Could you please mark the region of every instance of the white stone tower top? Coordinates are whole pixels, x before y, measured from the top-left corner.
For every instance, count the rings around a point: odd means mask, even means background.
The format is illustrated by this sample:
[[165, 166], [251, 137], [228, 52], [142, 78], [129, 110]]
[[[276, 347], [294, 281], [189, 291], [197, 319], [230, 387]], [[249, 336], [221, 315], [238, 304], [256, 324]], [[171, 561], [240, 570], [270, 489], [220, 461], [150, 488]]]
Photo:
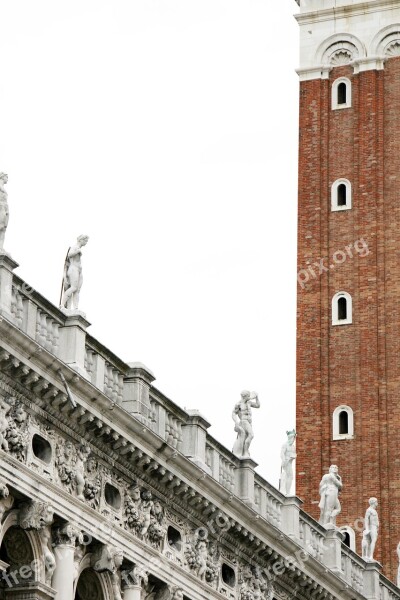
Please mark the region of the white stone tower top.
[[299, 0], [300, 11], [296, 16], [300, 29], [300, 62], [299, 75], [301, 80], [326, 78], [331, 68], [343, 64], [352, 64], [355, 73], [372, 69], [383, 69], [385, 58], [400, 55], [400, 0]]

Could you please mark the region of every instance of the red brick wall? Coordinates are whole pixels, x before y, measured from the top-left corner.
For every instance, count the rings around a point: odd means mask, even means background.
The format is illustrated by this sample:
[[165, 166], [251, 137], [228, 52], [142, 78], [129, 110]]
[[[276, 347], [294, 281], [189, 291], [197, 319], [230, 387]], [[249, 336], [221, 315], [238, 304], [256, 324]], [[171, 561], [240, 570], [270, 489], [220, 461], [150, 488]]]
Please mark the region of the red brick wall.
[[[338, 464], [344, 485], [341, 497], [342, 511], [337, 524], [354, 526], [354, 522], [363, 517], [371, 495], [378, 498], [381, 529], [375, 558], [383, 563], [385, 573], [395, 580], [397, 568], [396, 546], [400, 539], [400, 185], [400, 57], [386, 60], [384, 71], [373, 70], [354, 75], [352, 67], [337, 67], [331, 70], [330, 80], [305, 81], [300, 83], [300, 142], [299, 167], [298, 269], [307, 269], [308, 265], [323, 259], [326, 266], [333, 264], [332, 255], [363, 238], [368, 245], [369, 254], [362, 258], [353, 249], [353, 255], [320, 276], [315, 266], [316, 278], [310, 277], [304, 288], [298, 287], [297, 356], [297, 495], [304, 500], [306, 510], [318, 519], [319, 481], [331, 464]], [[354, 411], [355, 435], [353, 440], [332, 441], [332, 417], [334, 409], [341, 404], [350, 405]], [[338, 290], [351, 293], [353, 301], [353, 324], [331, 326], [331, 298]], [[330, 187], [337, 178], [348, 178], [352, 184], [352, 210], [331, 213]], [[331, 86], [336, 77], [347, 76], [352, 81], [352, 108], [331, 110]], [[357, 535], [357, 551], [361, 553], [361, 537]]]

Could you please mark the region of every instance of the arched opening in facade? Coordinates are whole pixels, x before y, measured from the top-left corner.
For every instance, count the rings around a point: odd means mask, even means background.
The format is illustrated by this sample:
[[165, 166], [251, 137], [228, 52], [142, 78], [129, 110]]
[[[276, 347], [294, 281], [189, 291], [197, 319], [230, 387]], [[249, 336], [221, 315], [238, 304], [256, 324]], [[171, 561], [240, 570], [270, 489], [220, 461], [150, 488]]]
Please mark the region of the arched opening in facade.
[[39, 566], [35, 560], [34, 552], [29, 538], [26, 532], [18, 526], [12, 526], [6, 530], [0, 548], [0, 560], [8, 566], [2, 574], [0, 578], [0, 597], [5, 600], [9, 597], [16, 598], [16, 588], [21, 588], [21, 597], [23, 597], [23, 588], [39, 580]]
[[97, 574], [94, 570], [90, 568], [85, 568], [79, 576], [76, 587], [75, 594], [75, 600], [104, 600], [104, 594], [100, 580], [99, 576]]

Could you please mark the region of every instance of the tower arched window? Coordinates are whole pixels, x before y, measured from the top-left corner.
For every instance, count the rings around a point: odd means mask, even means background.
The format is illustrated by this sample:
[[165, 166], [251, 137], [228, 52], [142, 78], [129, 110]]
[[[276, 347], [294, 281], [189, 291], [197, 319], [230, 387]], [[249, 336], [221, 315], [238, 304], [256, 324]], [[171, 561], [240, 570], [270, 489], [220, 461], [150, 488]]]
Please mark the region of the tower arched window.
[[337, 89], [337, 101], [338, 105], [346, 104], [347, 88], [347, 87], [346, 83], [342, 81], [338, 84]]
[[356, 550], [356, 542], [355, 531], [349, 526], [342, 526], [344, 527], [340, 527], [340, 532], [342, 533], [343, 537], [343, 543], [355, 552]]
[[350, 181], [346, 179], [341, 178], [336, 180], [332, 185], [331, 190], [331, 211], [339, 211], [351, 209], [352, 205], [352, 189]]
[[338, 292], [333, 296], [332, 301], [332, 325], [343, 325], [352, 323], [352, 299], [350, 295], [346, 292]]
[[351, 99], [352, 93], [351, 81], [348, 78], [342, 77], [335, 80], [332, 85], [331, 94], [331, 102], [332, 110], [347, 108], [351, 107], [352, 97]]
[[353, 411], [351, 407], [346, 405], [341, 405], [336, 407], [333, 413], [333, 421], [332, 425], [333, 433], [333, 440], [350, 439], [354, 438], [354, 415]]
[[348, 420], [348, 413], [345, 409], [339, 413], [339, 434], [348, 434], [349, 427]]

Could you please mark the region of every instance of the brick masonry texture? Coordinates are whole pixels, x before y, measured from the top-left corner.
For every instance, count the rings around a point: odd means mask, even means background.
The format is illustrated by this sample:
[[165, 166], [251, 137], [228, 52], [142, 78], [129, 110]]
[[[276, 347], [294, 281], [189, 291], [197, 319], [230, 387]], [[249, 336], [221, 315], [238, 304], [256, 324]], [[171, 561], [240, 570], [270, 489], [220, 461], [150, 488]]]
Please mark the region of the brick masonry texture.
[[[371, 496], [378, 497], [381, 526], [375, 558], [382, 563], [385, 574], [395, 581], [398, 563], [396, 548], [400, 538], [400, 189], [400, 56], [386, 60], [384, 70], [371, 70], [354, 75], [351, 66], [334, 67], [330, 73], [330, 80], [315, 80], [300, 82], [299, 188], [298, 211], [298, 270], [322, 259], [330, 266], [334, 253], [362, 238], [368, 243], [369, 254], [363, 257], [355, 255], [298, 289], [297, 340], [297, 495], [304, 500], [306, 510], [318, 519], [319, 481], [331, 464], [337, 464], [344, 483], [341, 499], [342, 509], [337, 524], [359, 527]], [[332, 441], [332, 417], [334, 409], [341, 404], [350, 405], [354, 412], [355, 435], [353, 440]], [[353, 324], [331, 326], [331, 298], [338, 291], [350, 292], [353, 300]], [[353, 209], [341, 212], [330, 212], [330, 187], [337, 178], [347, 178], [352, 184]], [[352, 82], [352, 108], [331, 110], [331, 87], [334, 79], [347, 76]], [[361, 535], [357, 534], [357, 552], [361, 553]]]

